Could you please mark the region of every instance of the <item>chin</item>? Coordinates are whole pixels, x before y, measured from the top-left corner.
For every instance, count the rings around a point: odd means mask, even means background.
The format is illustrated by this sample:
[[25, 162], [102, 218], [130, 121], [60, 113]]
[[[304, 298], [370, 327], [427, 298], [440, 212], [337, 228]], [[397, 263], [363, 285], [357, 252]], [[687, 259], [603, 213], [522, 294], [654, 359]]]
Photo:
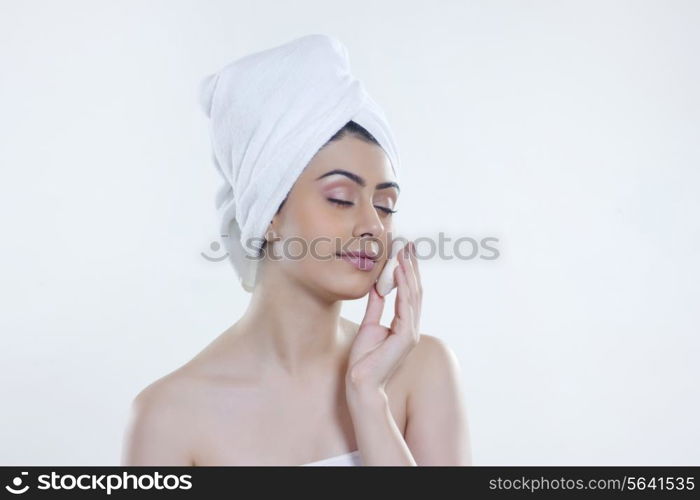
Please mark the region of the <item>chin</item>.
[[367, 295], [374, 283], [374, 281], [369, 276], [362, 278], [357, 277], [353, 278], [346, 278], [334, 280], [332, 283], [325, 283], [324, 288], [330, 293], [338, 297], [339, 300], [354, 300], [359, 299]]
[[309, 267], [301, 271], [300, 279], [312, 277], [312, 287], [338, 300], [352, 300], [359, 299], [367, 295], [376, 281], [378, 273], [374, 272], [362, 272], [353, 270], [344, 262], [334, 261], [329, 265]]

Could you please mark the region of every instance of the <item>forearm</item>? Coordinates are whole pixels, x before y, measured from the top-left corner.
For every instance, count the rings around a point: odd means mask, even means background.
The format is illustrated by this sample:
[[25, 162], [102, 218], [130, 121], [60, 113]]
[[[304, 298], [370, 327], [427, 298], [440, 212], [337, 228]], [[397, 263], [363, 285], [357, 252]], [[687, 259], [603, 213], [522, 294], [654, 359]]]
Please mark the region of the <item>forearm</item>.
[[369, 466], [413, 466], [417, 465], [391, 413], [388, 399], [384, 391], [375, 389], [371, 390], [359, 388], [347, 388], [347, 399], [357, 442], [363, 464]]

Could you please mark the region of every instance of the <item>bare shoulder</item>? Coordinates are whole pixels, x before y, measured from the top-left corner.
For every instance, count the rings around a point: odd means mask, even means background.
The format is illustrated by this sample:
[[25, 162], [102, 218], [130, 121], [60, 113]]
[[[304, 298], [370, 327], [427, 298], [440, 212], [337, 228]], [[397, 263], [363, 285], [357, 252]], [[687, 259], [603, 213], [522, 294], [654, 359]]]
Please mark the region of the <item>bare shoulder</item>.
[[461, 368], [455, 352], [444, 340], [432, 335], [421, 334], [419, 341], [407, 357], [406, 362], [407, 377], [410, 381], [407, 404], [407, 427], [405, 433], [406, 440], [418, 465], [470, 465], [472, 461], [467, 415], [465, 391], [461, 383]]
[[446, 362], [451, 363], [457, 360], [455, 353], [445, 340], [436, 336], [422, 333], [412, 353], [415, 359], [425, 362], [436, 363], [442, 363]]
[[433, 380], [439, 376], [456, 376], [459, 369], [459, 364], [457, 356], [451, 347], [442, 339], [436, 336], [422, 333], [419, 338], [419, 341], [406, 357], [403, 368], [405, 374], [405, 378], [409, 380], [411, 387], [417, 387], [422, 381]]
[[123, 465], [191, 465], [191, 438], [186, 431], [192, 427], [191, 401], [196, 389], [194, 382], [183, 369], [178, 369], [152, 382], [137, 393], [131, 403], [128, 423], [123, 437], [121, 461]]
[[[159, 378], [145, 387], [137, 393], [132, 402], [132, 409], [148, 414], [157, 412], [161, 416], [177, 417], [181, 414], [177, 411], [187, 407], [196, 393], [196, 381], [192, 371], [183, 366]], [[181, 415], [185, 417], [187, 413]]]

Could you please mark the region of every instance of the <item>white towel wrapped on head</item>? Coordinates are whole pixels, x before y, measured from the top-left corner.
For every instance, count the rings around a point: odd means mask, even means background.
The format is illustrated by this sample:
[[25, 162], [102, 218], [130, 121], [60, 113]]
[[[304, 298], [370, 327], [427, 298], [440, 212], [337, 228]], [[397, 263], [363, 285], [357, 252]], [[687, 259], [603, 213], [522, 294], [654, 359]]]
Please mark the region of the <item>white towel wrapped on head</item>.
[[397, 178], [399, 158], [396, 144], [383, 111], [367, 93], [362, 82], [351, 74], [347, 50], [341, 42], [329, 35], [313, 34], [295, 39], [287, 43], [237, 59], [202, 80], [199, 89], [200, 106], [209, 119], [213, 162], [224, 180], [216, 196], [222, 241], [244, 289], [250, 293], [254, 289], [259, 250], [264, 242], [264, 235], [274, 215], [304, 168], [323, 145], [350, 120], [356, 122], [374, 136], [387, 155]]

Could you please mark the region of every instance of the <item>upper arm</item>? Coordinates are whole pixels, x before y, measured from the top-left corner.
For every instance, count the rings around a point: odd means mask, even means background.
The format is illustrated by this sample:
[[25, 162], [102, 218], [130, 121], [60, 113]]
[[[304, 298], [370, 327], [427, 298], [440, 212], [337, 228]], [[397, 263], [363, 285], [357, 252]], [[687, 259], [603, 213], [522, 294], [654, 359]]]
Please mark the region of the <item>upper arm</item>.
[[181, 423], [181, 417], [174, 400], [168, 397], [160, 383], [156, 382], [141, 391], [131, 403], [129, 420], [124, 433], [122, 447], [121, 466], [186, 466], [193, 465], [190, 455], [185, 433]]
[[472, 465], [471, 450], [466, 411], [465, 396], [460, 380], [461, 376], [458, 359], [450, 347], [442, 340], [433, 336], [421, 334], [420, 341], [415, 347], [414, 366], [407, 401], [406, 441], [418, 465]]

